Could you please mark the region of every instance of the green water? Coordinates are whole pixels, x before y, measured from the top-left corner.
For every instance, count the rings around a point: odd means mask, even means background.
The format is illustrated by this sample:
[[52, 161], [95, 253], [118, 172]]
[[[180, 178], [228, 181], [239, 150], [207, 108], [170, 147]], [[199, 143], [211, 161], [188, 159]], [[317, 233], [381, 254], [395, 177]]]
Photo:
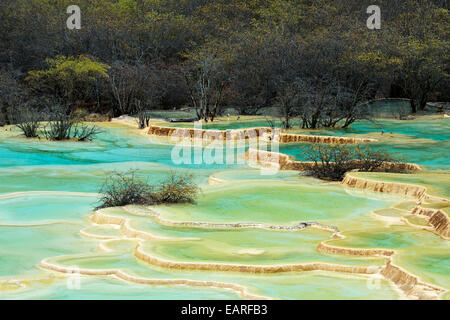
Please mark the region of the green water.
[[322, 182], [318, 180], [311, 178], [303, 177], [299, 176], [298, 171], [279, 171], [272, 175], [261, 175], [261, 172], [258, 170], [246, 170], [242, 169], [240, 170], [233, 170], [221, 171], [214, 173], [214, 177], [224, 181], [243, 180], [279, 180], [286, 181], [284, 180], [299, 181], [301, 178], [303, 181], [307, 181], [312, 184], [316, 183], [318, 184]]
[[219, 290], [200, 288], [192, 288], [180, 286], [150, 286], [142, 284], [126, 283], [124, 281], [112, 278], [85, 277], [81, 277], [79, 289], [75, 287], [71, 290], [67, 290], [67, 280], [55, 280], [50, 286], [39, 284], [25, 290], [19, 290], [6, 293], [2, 298], [11, 299], [33, 299], [46, 300], [50, 299], [55, 300], [127, 300], [146, 299], [169, 300], [173, 299], [188, 300], [194, 297], [203, 300], [219, 299], [224, 300], [240, 299], [237, 294], [223, 290]]
[[[389, 137], [391, 133], [395, 134], [391, 141], [371, 144], [374, 149], [382, 149], [390, 151], [397, 157], [409, 162], [421, 164], [431, 169], [450, 169], [448, 157], [448, 150], [450, 150], [450, 118], [440, 119], [426, 119], [413, 121], [401, 120], [386, 120], [360, 121], [353, 124], [348, 128], [344, 129], [338, 128], [334, 129], [304, 130], [294, 128], [291, 132], [301, 134], [340, 136], [358, 136], [370, 134], [372, 138], [384, 138]], [[215, 123], [206, 123], [202, 125], [202, 129], [218, 129], [222, 130], [231, 129], [237, 129], [253, 127], [267, 127], [269, 126], [266, 120], [252, 120], [230, 121], [222, 120]], [[280, 146], [280, 152], [289, 154], [294, 156], [300, 160], [306, 160], [303, 153], [309, 144], [290, 144]], [[166, 126], [189, 127], [193, 127], [193, 124], [169, 124]], [[394, 136], [400, 135], [411, 139], [408, 141], [399, 141]], [[417, 139], [426, 139], [427, 141], [417, 141]], [[274, 122], [278, 127], [281, 122]], [[294, 121], [293, 125], [299, 125]], [[383, 136], [380, 132], [384, 132]]]
[[367, 208], [376, 209], [388, 206], [395, 203], [398, 198], [392, 197], [381, 197], [371, 199], [363, 196], [350, 195], [339, 185], [302, 184], [300, 178], [298, 182], [280, 182], [276, 181], [266, 184], [255, 182], [249, 182], [231, 183], [205, 189], [204, 194], [198, 200], [198, 204], [177, 206], [162, 206], [156, 209], [167, 219], [189, 221], [201, 220], [211, 222], [259, 222], [277, 224], [294, 224], [300, 222], [356, 217], [367, 213]]
[[[418, 143], [413, 141], [397, 142], [393, 138], [393, 141], [371, 143], [370, 145], [371, 149], [376, 150], [389, 151], [393, 156], [401, 161], [419, 164], [428, 169], [437, 170], [449, 170], [450, 168], [448, 153], [450, 149], [450, 140], [440, 141], [431, 140], [423, 143]], [[309, 144], [304, 143], [302, 144], [292, 144], [280, 145], [279, 149], [281, 153], [285, 153], [293, 156], [299, 160], [310, 160], [305, 156], [305, 152], [309, 145]]]
[[[448, 158], [448, 150], [450, 150], [450, 118], [431, 119], [425, 118], [413, 121], [401, 120], [386, 120], [360, 121], [353, 124], [348, 128], [344, 129], [337, 128], [333, 129], [307, 130], [297, 129], [291, 130], [292, 133], [320, 135], [343, 136], [362, 136], [367, 135], [371, 138], [379, 139], [380, 142], [371, 144], [371, 148], [386, 150], [392, 152], [395, 157], [404, 161], [416, 163], [425, 166], [429, 169], [438, 170], [449, 170], [450, 166]], [[215, 123], [206, 123], [202, 125], [202, 129], [236, 129], [252, 127], [268, 127], [267, 120], [252, 120], [228, 121], [223, 119]], [[294, 156], [300, 160], [307, 160], [305, 157], [305, 151], [309, 144], [289, 144], [280, 146], [280, 152]], [[169, 124], [167, 126], [193, 127], [193, 124], [179, 123], [181, 124]], [[279, 122], [274, 123], [279, 126]], [[297, 125], [294, 120], [294, 126]]]
[[[294, 120], [292, 124], [294, 133], [320, 135], [343, 136], [358, 134], [365, 134], [374, 132], [380, 134], [382, 130], [387, 134], [392, 133], [409, 135], [415, 138], [428, 139], [443, 141], [450, 139], [450, 118], [441, 119], [412, 121], [406, 120], [387, 120], [359, 121], [354, 123], [348, 128], [344, 129], [340, 128], [331, 129], [309, 130], [307, 129], [303, 130], [295, 128], [300, 125], [299, 121]], [[252, 120], [230, 121], [222, 119], [220, 121], [211, 123], [203, 123], [201, 128], [206, 129], [226, 130], [231, 129], [239, 129], [257, 127], [270, 127], [269, 123], [265, 120]], [[168, 123], [164, 126], [177, 127], [193, 128], [195, 126], [191, 123]], [[281, 121], [275, 121], [275, 126], [278, 127], [281, 125]]]
[[[330, 232], [324, 230], [309, 228], [293, 232], [246, 228], [233, 228], [185, 227], [166, 225], [155, 222], [147, 217], [133, 215], [122, 209], [111, 209], [103, 211], [108, 215], [130, 219], [129, 225], [133, 228], [167, 240], [154, 240], [142, 242], [142, 250], [174, 261], [207, 262], [254, 264], [272, 264], [274, 260], [278, 263], [301, 263], [317, 261], [335, 263], [358, 264], [365, 263], [360, 257], [335, 256], [323, 254], [316, 250], [317, 245], [322, 241], [330, 238]], [[136, 243], [127, 244], [115, 242], [108, 242], [107, 247], [117, 251], [118, 246], [129, 251], [135, 249]], [[100, 235], [105, 234], [101, 230]]]
[[0, 248], [0, 278], [5, 276], [16, 277], [21, 277], [32, 274], [39, 271], [37, 267], [41, 260], [49, 257], [70, 254], [77, 254], [93, 250], [97, 245], [93, 240], [79, 237], [79, 231], [82, 226], [81, 224], [58, 223], [54, 224], [33, 226], [0, 226], [0, 243], [2, 244]]
[[[128, 219], [131, 228], [162, 238], [158, 240], [141, 241], [124, 237], [117, 227], [91, 224], [89, 217], [97, 203], [97, 192], [104, 178], [113, 171], [139, 170], [139, 175], [151, 181], [159, 181], [175, 169], [193, 173], [202, 190], [197, 203], [186, 205], [159, 206], [148, 208], [160, 214], [161, 219], [175, 222], [244, 223], [291, 226], [303, 222], [317, 222], [338, 228], [345, 235], [346, 239], [331, 241], [332, 245], [357, 248], [387, 248], [399, 250], [393, 261], [425, 281], [450, 289], [448, 244], [435, 234], [416, 228], [388, 224], [370, 215], [373, 210], [393, 219], [403, 216], [415, 205], [402, 198], [352, 190], [300, 175], [293, 171], [284, 171], [272, 176], [264, 176], [243, 164], [228, 165], [224, 164], [176, 165], [171, 160], [172, 145], [152, 140], [127, 127], [114, 124], [101, 124], [103, 132], [95, 141], [86, 143], [27, 140], [14, 131], [0, 134], [0, 299], [242, 299], [237, 292], [216, 288], [168, 285], [144, 285], [108, 277], [82, 276], [79, 290], [68, 289], [65, 275], [51, 272], [38, 266], [43, 259], [60, 266], [104, 270], [119, 270], [131, 275], [148, 279], [188, 279], [232, 283], [244, 286], [253, 294], [284, 299], [397, 299], [398, 295], [389, 282], [381, 279], [374, 290], [369, 277], [331, 272], [311, 272], [262, 275], [230, 272], [186, 271], [156, 267], [138, 260], [133, 254], [137, 244], [147, 254], [173, 261], [208, 263], [231, 263], [255, 265], [322, 262], [356, 266], [383, 266], [385, 259], [322, 253], [316, 249], [321, 241], [332, 239], [330, 231], [308, 228], [292, 232], [250, 228], [181, 227], [158, 221], [153, 216], [145, 216], [146, 208], [136, 211], [117, 208], [105, 210], [107, 214]], [[448, 196], [448, 139], [448, 120], [423, 121], [416, 126], [411, 123], [385, 120], [377, 123], [362, 122], [354, 125], [350, 130], [322, 131], [316, 134], [349, 135], [376, 132], [382, 126], [404, 136], [393, 143], [379, 142], [375, 147], [385, 147], [392, 151], [400, 151], [411, 162], [417, 162], [438, 173], [433, 177], [426, 175], [397, 176], [381, 175], [372, 178], [423, 184], [439, 196]], [[212, 128], [224, 129], [266, 125], [257, 121], [207, 124]], [[279, 150], [302, 159], [307, 144], [281, 145]], [[218, 180], [215, 185], [207, 185], [210, 175]], [[411, 144], [418, 137], [430, 140]]]
[[394, 262], [405, 267], [409, 271], [415, 274], [419, 274], [421, 279], [433, 284], [447, 288], [450, 286], [450, 279], [448, 276], [450, 273], [450, 244], [437, 236], [431, 233], [407, 226], [394, 226], [390, 229], [385, 231], [377, 230], [368, 230], [346, 233], [346, 239], [333, 241], [332, 244], [337, 246], [359, 248], [378, 248], [393, 249], [397, 250], [397, 254], [394, 258]]
[[[40, 224], [57, 220], [62, 220], [66, 222], [73, 221], [79, 221], [87, 214], [98, 199], [94, 196], [87, 196], [81, 197], [60, 195], [58, 196], [34, 195], [21, 195], [9, 198], [0, 199], [0, 224]], [[67, 204], [70, 204], [71, 209], [67, 210]]]
[[429, 193], [433, 195], [446, 198], [450, 198], [450, 186], [448, 183], [449, 174], [445, 172], [432, 172], [432, 174], [425, 172], [419, 172], [412, 174], [400, 174], [372, 173], [358, 173], [358, 176], [371, 179], [378, 180], [393, 182], [397, 182], [422, 186], [426, 187]]
[[[0, 174], [4, 179], [0, 179], [0, 193], [4, 193], [28, 191], [54, 191], [75, 192], [98, 193], [99, 186], [107, 175], [113, 172], [126, 172], [130, 170], [139, 170], [135, 173], [142, 178], [147, 179], [151, 182], [157, 182], [167, 177], [171, 171], [186, 172], [187, 168], [181, 168], [177, 166], [170, 166], [158, 163], [138, 162], [128, 162], [125, 158], [123, 162], [108, 163], [100, 164], [70, 165], [66, 166], [60, 165], [22, 166], [4, 168], [0, 168]], [[210, 175], [214, 173], [215, 169], [196, 169], [194, 178], [198, 184], [206, 184]]]
[[[276, 274], [263, 275], [205, 271], [200, 272], [171, 270], [161, 269], [135, 260], [128, 255], [103, 254], [101, 255], [92, 255], [80, 257], [52, 259], [53, 262], [63, 266], [77, 265], [82, 269], [99, 270], [119, 268], [128, 275], [149, 279], [190, 279], [204, 281], [213, 280], [228, 283], [238, 284], [246, 286], [251, 294], [261, 295], [286, 299], [304, 299], [313, 297], [317, 299], [336, 299], [344, 297], [348, 299], [394, 299], [398, 296], [388, 282], [381, 280], [376, 290], [371, 286], [371, 282], [367, 277], [343, 276], [320, 272]], [[346, 286], [346, 290], [342, 291], [342, 286]], [[330, 287], [330, 283], [335, 284]]]
[[[21, 138], [19, 131], [13, 127], [13, 133], [6, 136], [0, 135], [0, 167], [36, 166], [53, 165], [66, 165], [106, 164], [130, 162], [141, 162], [173, 166], [171, 158], [172, 145], [154, 143], [149, 138], [134, 132], [130, 128], [111, 123], [102, 126], [103, 132], [96, 137], [95, 141], [82, 143], [70, 141], [60, 142], [33, 139], [29, 140]], [[228, 168], [231, 166], [224, 164], [215, 164], [211, 165], [201, 164], [192, 165], [186, 164], [177, 166], [192, 169], [213, 169]]]

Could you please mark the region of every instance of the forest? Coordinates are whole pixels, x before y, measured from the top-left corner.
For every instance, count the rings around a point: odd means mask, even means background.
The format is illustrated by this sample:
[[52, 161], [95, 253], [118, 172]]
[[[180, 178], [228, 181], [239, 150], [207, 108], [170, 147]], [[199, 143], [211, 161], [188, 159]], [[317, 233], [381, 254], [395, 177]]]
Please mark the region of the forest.
[[[199, 120], [212, 121], [229, 107], [244, 115], [252, 115], [268, 108], [283, 120], [283, 128], [290, 128], [292, 119], [298, 119], [302, 128], [349, 127], [353, 122], [370, 117], [365, 106], [368, 101], [380, 98], [404, 98], [410, 101], [410, 114], [422, 112], [430, 101], [449, 101], [449, 73], [450, 31], [447, 1], [415, 0], [381, 0], [375, 1], [339, 0], [69, 0], [1, 0], [0, 8], [0, 125], [12, 124], [25, 113], [62, 108], [68, 112], [81, 114], [98, 113], [112, 117], [126, 114], [135, 115], [147, 110], [168, 110], [192, 108]], [[373, 31], [367, 27], [367, 7], [374, 4], [381, 8], [381, 28]], [[81, 29], [70, 30], [65, 23], [69, 16], [66, 11], [69, 5], [78, 5], [81, 10]]]

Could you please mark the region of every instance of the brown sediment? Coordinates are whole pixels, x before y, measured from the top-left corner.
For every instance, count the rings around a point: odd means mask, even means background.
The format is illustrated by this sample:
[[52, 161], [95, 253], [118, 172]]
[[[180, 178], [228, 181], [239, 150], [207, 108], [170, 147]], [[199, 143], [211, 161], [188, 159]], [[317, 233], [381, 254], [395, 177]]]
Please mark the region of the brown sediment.
[[355, 144], [372, 142], [376, 142], [376, 139], [364, 138], [339, 137], [333, 136], [304, 135], [292, 134], [280, 133], [280, 143], [291, 143], [306, 142], [315, 143], [338, 144]]
[[447, 240], [450, 240], [450, 223], [448, 215], [443, 211], [439, 209], [425, 208], [417, 206], [413, 209], [412, 214], [422, 215], [427, 217], [429, 225], [432, 227], [432, 231]]
[[193, 139], [196, 137], [202, 138], [217, 139], [225, 141], [226, 140], [236, 140], [256, 138], [270, 132], [271, 129], [262, 127], [260, 128], [235, 129], [231, 130], [210, 130], [191, 128], [183, 128], [171, 127], [155, 126], [151, 125], [147, 133], [150, 135], [153, 135], [169, 137], [188, 137]]
[[[262, 296], [249, 293], [247, 287], [238, 284], [215, 281], [209, 281], [185, 279], [153, 279], [137, 277], [128, 274], [118, 269], [97, 270], [87, 269], [77, 269], [76, 272], [82, 275], [97, 276], [113, 276], [129, 282], [151, 285], [184, 285], [196, 287], [205, 287], [223, 289], [231, 290], [239, 294], [244, 299], [253, 300], [270, 299], [270, 297]], [[40, 262], [40, 267], [46, 269], [67, 274], [73, 274], [74, 272], [73, 268], [68, 268], [49, 263], [46, 258]]]
[[[379, 269], [378, 273], [383, 276], [386, 280], [390, 281], [404, 294], [407, 299], [440, 299], [441, 297], [447, 290], [427, 283], [421, 282], [418, 277], [411, 274], [399, 267], [392, 264], [391, 257], [395, 255], [395, 250], [383, 249], [378, 249], [344, 248], [331, 246], [325, 243], [325, 242], [333, 240], [328, 240], [320, 243], [317, 247], [319, 251], [335, 254], [353, 255], [360, 256], [382, 256], [387, 257], [386, 265]], [[339, 236], [338, 238], [343, 238], [343, 236]]]
[[277, 273], [290, 272], [313, 271], [325, 271], [345, 273], [366, 274], [374, 274], [378, 272], [378, 267], [354, 266], [342, 265], [336, 264], [322, 263], [292, 264], [270, 265], [256, 265], [236, 264], [214, 263], [183, 262], [166, 260], [158, 257], [156, 257], [142, 251], [141, 246], [138, 244], [135, 250], [135, 257], [152, 265], [153, 265], [165, 268], [182, 270], [215, 271], [231, 272], [252, 273]]
[[427, 189], [424, 187], [418, 185], [402, 183], [392, 182], [385, 182], [359, 177], [354, 176], [347, 172], [342, 182], [342, 184], [348, 187], [353, 188], [370, 191], [391, 194], [400, 195], [412, 197], [418, 200], [422, 200], [426, 195]]
[[[187, 137], [194, 138], [194, 136], [219, 139], [220, 140], [235, 140], [256, 138], [272, 134], [272, 129], [267, 127], [259, 127], [242, 129], [222, 130], [210, 130], [190, 128], [164, 127], [151, 125], [147, 133], [153, 135], [171, 137]], [[316, 143], [339, 144], [352, 144], [372, 142], [376, 142], [376, 139], [343, 137], [327, 136], [304, 135], [284, 133], [277, 134], [279, 143], [292, 143], [305, 142]]]
[[326, 253], [339, 254], [347, 255], [366, 256], [392, 256], [395, 252], [394, 250], [380, 249], [373, 249], [349, 248], [337, 247], [326, 244], [325, 242], [321, 242], [317, 248], [318, 250]]
[[[292, 156], [276, 152], [273, 152], [251, 148], [249, 148], [245, 155], [246, 160], [256, 162], [263, 166], [277, 166], [281, 170], [285, 170], [308, 171], [312, 169], [316, 165], [314, 162], [302, 161], [298, 161], [294, 160]], [[410, 163], [402, 163], [386, 162], [380, 167], [376, 171], [380, 172], [391, 171], [393, 170], [398, 171], [418, 171], [422, 169], [419, 165]]]
[[[391, 260], [395, 253], [396, 250], [368, 248], [370, 249], [336, 247], [326, 244], [327, 241], [334, 241], [332, 240], [327, 240], [320, 243], [317, 247], [319, 251], [335, 254], [340, 254], [362, 256], [381, 256], [387, 258], [386, 264], [377, 272], [387, 280], [392, 282], [399, 291], [408, 299], [440, 299], [443, 294], [448, 291], [442, 288], [426, 283], [420, 281], [419, 278], [409, 273], [400, 267], [393, 265]], [[345, 237], [337, 233], [335, 239], [341, 239]]]
[[387, 279], [391, 281], [410, 299], [439, 299], [442, 294], [446, 292], [445, 289], [422, 282], [415, 276], [411, 274], [399, 267], [392, 264], [393, 263], [389, 259], [384, 267], [381, 269], [380, 274], [384, 276]]
[[419, 205], [428, 199], [435, 199], [446, 202], [450, 202], [448, 199], [435, 197], [428, 194], [426, 188], [418, 185], [393, 182], [383, 182], [354, 176], [347, 172], [342, 184], [348, 187], [385, 193], [409, 196], [418, 200], [418, 205], [412, 210], [411, 214], [421, 215], [427, 217], [430, 226], [432, 231], [440, 236], [444, 239], [449, 240], [450, 238], [450, 223], [448, 215], [443, 210], [430, 208], [424, 208]]
[[430, 217], [429, 222], [433, 227], [436, 232], [437, 233], [446, 239], [449, 239], [450, 235], [449, 220], [447, 214], [440, 210], [434, 214]]

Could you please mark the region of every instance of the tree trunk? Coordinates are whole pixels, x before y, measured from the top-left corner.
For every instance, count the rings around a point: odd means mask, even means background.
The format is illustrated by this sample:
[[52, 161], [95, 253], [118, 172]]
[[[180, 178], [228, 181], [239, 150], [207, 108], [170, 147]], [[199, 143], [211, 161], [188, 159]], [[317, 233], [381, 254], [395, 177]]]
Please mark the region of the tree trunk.
[[427, 97], [422, 97], [420, 101], [419, 108], [421, 111], [425, 111], [424, 110], [426, 107], [427, 101]]
[[310, 126], [311, 129], [316, 129], [318, 126], [319, 118], [319, 114], [317, 113], [313, 115], [311, 119]]
[[353, 118], [347, 118], [343, 126], [341, 127], [343, 128], [347, 128], [356, 120]]
[[417, 113], [417, 108], [416, 103], [414, 99], [410, 99], [411, 112], [413, 113]]

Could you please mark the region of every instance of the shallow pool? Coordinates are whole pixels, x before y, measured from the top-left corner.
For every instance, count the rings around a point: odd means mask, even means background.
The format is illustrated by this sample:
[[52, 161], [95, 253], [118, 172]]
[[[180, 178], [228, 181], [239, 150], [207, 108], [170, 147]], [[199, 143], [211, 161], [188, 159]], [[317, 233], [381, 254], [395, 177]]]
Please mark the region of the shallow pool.
[[[110, 123], [101, 125], [103, 132], [94, 142], [54, 142], [24, 139], [15, 130], [0, 134], [0, 299], [245, 299], [244, 291], [251, 295], [285, 299], [396, 299], [401, 296], [390, 281], [369, 275], [327, 271], [287, 272], [264, 274], [167, 267], [146, 261], [135, 254], [137, 246], [145, 255], [173, 263], [216, 264], [234, 264], [254, 266], [319, 263], [355, 267], [382, 267], [386, 262], [384, 257], [365, 257], [328, 253], [318, 250], [319, 244], [323, 242], [342, 248], [376, 248], [397, 250], [394, 262], [429, 283], [449, 289], [448, 272], [448, 243], [432, 232], [383, 220], [405, 218], [415, 201], [401, 197], [348, 189], [337, 183], [325, 183], [289, 170], [266, 176], [244, 164], [224, 164], [176, 165], [172, 160], [173, 144], [151, 139], [130, 127]], [[438, 196], [447, 197], [449, 120], [437, 120], [414, 123], [386, 120], [375, 123], [365, 122], [357, 123], [348, 130], [321, 131], [316, 134], [349, 135], [378, 133], [382, 129], [393, 133], [392, 141], [385, 137], [372, 146], [400, 153], [409, 161], [423, 165], [428, 169], [439, 170], [439, 177], [432, 178], [427, 174], [395, 177], [378, 175], [374, 179], [422, 184]], [[151, 181], [159, 181], [175, 170], [193, 173], [202, 190], [196, 204], [105, 209], [104, 214], [120, 220], [121, 224], [93, 223], [92, 217], [98, 198], [97, 193], [104, 178], [113, 171], [138, 170], [138, 175]], [[92, 276], [82, 275], [79, 290], [66, 285], [71, 276], [53, 271], [41, 262], [64, 269], [90, 270]], [[224, 129], [266, 125], [262, 120], [255, 121], [206, 124], [208, 128]], [[308, 144], [280, 145], [280, 151], [304, 159], [303, 153]], [[317, 225], [294, 230], [275, 228], [297, 226], [305, 222]], [[227, 288], [204, 286], [205, 281], [226, 283]], [[99, 275], [106, 270], [120, 273], [122, 277]], [[333, 230], [339, 230], [344, 238], [333, 239]], [[187, 285], [172, 284], [166, 280], [187, 281]], [[235, 224], [250, 224], [246, 228]]]

